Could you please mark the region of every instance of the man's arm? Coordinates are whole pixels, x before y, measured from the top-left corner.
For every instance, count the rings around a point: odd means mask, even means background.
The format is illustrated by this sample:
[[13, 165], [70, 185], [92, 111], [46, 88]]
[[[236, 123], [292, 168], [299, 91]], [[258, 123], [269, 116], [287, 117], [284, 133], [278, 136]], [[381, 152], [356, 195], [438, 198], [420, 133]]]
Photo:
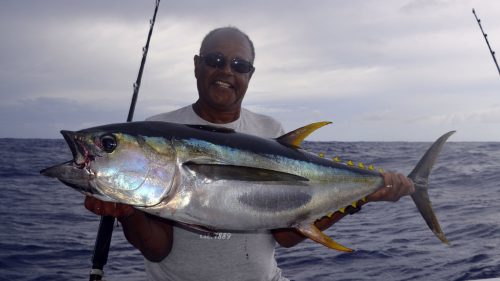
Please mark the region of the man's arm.
[[116, 217], [122, 225], [123, 231], [126, 238], [129, 242], [142, 253], [145, 258], [153, 262], [158, 262], [164, 259], [170, 252], [172, 248], [173, 236], [173, 231], [172, 224], [167, 220], [153, 216], [147, 214], [128, 205], [116, 203], [105, 202], [92, 197], [87, 196], [85, 200], [85, 207], [90, 211], [98, 215], [103, 215]]
[[[369, 202], [386, 201], [396, 202], [402, 197], [410, 194], [415, 191], [413, 184], [406, 176], [398, 173], [383, 173], [382, 175], [384, 179], [384, 186], [366, 197], [366, 202], [360, 200], [357, 202], [357, 206], [361, 206]], [[293, 247], [307, 238], [294, 229], [278, 229], [272, 231], [275, 240], [283, 247]], [[330, 227], [335, 223], [344, 217], [348, 213], [342, 213], [338, 211], [329, 216], [323, 217], [315, 222], [316, 227], [323, 231]]]

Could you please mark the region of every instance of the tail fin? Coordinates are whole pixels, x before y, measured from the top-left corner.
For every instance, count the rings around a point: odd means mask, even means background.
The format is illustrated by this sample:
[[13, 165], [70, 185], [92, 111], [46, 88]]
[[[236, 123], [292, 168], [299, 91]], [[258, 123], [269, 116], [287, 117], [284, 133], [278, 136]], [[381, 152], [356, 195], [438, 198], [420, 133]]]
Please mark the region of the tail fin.
[[428, 179], [431, 170], [445, 142], [456, 131], [450, 131], [442, 136], [431, 146], [420, 160], [412, 172], [407, 176], [413, 181], [416, 191], [411, 196], [419, 211], [429, 227], [438, 238], [444, 243], [449, 244], [440, 226], [431, 204], [428, 193]]

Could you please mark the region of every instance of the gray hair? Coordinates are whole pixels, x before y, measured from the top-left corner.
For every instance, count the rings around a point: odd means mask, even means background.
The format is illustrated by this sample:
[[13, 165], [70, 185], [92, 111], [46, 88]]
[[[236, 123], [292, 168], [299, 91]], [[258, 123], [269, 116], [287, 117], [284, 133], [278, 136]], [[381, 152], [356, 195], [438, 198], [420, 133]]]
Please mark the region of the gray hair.
[[242, 31], [236, 27], [230, 26], [226, 26], [228, 27], [222, 27], [214, 29], [205, 35], [204, 39], [202, 41], [200, 48], [200, 54], [206, 43], [214, 34], [220, 31], [224, 31], [228, 30], [233, 31], [239, 33], [245, 37], [250, 45], [252, 58], [252, 63], [255, 59], [255, 49], [253, 43], [247, 34]]

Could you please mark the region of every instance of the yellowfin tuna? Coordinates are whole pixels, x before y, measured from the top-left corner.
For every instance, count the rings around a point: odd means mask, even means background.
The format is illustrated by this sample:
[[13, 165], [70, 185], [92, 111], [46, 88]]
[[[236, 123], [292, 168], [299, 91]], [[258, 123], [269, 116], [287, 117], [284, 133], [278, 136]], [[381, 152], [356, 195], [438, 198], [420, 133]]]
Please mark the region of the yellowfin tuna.
[[[318, 122], [295, 130], [276, 139], [267, 139], [236, 132], [229, 129], [206, 126], [176, 124], [164, 122], [135, 122], [101, 126], [75, 132], [61, 131], [73, 154], [74, 160], [40, 171], [44, 175], [57, 178], [64, 183], [84, 193], [106, 201], [129, 204], [148, 213], [184, 223], [218, 230], [247, 231], [283, 228], [294, 228], [304, 235], [328, 247], [342, 251], [351, 251], [324, 234], [313, 224], [316, 220], [361, 199], [384, 185], [380, 172], [353, 164], [348, 165], [322, 158], [300, 149], [301, 142], [313, 131], [330, 122]], [[446, 241], [430, 203], [427, 191], [428, 176], [442, 146], [453, 132], [449, 132], [437, 140], [426, 153], [409, 176], [417, 190], [412, 196], [420, 212], [431, 229], [442, 241]]]

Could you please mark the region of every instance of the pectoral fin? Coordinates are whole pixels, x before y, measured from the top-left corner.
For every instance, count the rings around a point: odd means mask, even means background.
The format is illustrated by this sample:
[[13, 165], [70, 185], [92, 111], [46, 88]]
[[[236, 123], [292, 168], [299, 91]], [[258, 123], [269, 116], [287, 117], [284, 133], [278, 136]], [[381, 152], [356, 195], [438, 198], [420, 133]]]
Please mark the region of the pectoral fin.
[[352, 252], [353, 250], [337, 243], [333, 239], [326, 235], [320, 230], [312, 223], [311, 224], [305, 225], [300, 225], [295, 228], [303, 235], [329, 248], [340, 251], [347, 252]]
[[232, 165], [210, 164], [200, 164], [193, 162], [188, 162], [183, 165], [196, 173], [213, 180], [229, 180], [252, 181], [280, 181], [295, 182], [299, 183], [308, 181], [308, 179], [297, 175], [265, 169], [250, 167], [245, 167]]
[[197, 225], [193, 224], [181, 223], [178, 224], [186, 227], [190, 229], [198, 231], [204, 235], [210, 236], [214, 236], [217, 230], [209, 228], [205, 226]]

